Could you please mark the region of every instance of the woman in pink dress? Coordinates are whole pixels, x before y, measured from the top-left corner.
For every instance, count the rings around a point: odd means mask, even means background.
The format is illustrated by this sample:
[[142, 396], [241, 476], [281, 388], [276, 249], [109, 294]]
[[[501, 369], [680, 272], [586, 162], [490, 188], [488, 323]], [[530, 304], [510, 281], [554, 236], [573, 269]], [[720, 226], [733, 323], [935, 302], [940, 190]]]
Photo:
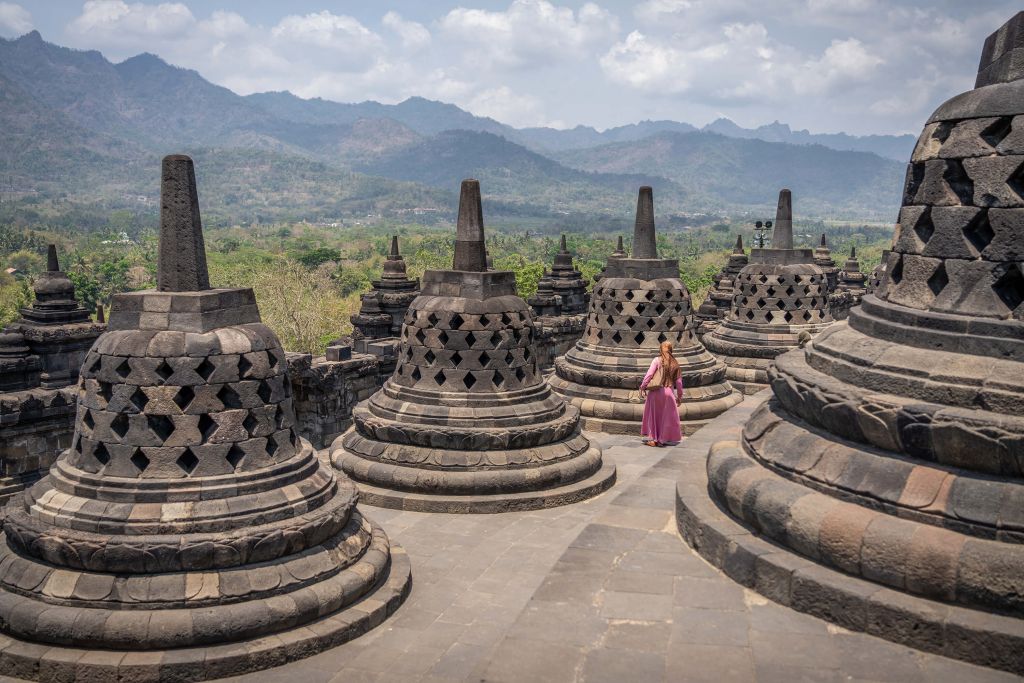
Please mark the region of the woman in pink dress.
[[645, 444], [652, 447], [682, 441], [680, 420], [677, 409], [682, 400], [681, 368], [673, 355], [673, 345], [666, 341], [661, 344], [659, 357], [654, 359], [640, 386], [641, 396], [645, 396], [645, 404], [641, 430], [641, 434], [646, 438]]

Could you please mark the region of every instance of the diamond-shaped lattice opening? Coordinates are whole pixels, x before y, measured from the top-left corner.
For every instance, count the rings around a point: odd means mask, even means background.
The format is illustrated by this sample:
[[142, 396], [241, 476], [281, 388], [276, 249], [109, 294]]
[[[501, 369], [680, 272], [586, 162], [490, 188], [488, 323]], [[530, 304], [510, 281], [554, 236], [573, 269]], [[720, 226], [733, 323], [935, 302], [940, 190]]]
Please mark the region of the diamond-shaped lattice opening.
[[926, 245], [934, 234], [934, 225], [933, 225], [928, 211], [924, 211], [914, 226], [913, 229], [916, 235], [921, 242]]
[[464, 323], [464, 320], [460, 314], [456, 313], [451, 317], [450, 324], [450, 329], [456, 330], [461, 328]]
[[209, 358], [204, 358], [202, 362], [196, 367], [196, 372], [204, 381], [208, 381], [216, 369], [216, 366], [210, 362]]
[[802, 282], [803, 278], [798, 274], [795, 274], [797, 275], [794, 275], [794, 283], [798, 283]]
[[499, 389], [503, 386], [505, 382], [505, 378], [501, 373], [496, 370], [493, 374], [492, 382], [495, 387]]
[[889, 273], [890, 280], [895, 284], [899, 284], [902, 280], [903, 272], [903, 263], [902, 256], [900, 256], [895, 265]]
[[753, 320], [754, 316], [754, 315], [753, 311], [748, 309], [745, 317], [749, 320]]
[[449, 338], [447, 334], [444, 330], [440, 330], [438, 337], [439, 344], [446, 345], [448, 342]]
[[172, 420], [167, 415], [148, 415], [146, 419], [149, 428], [156, 436], [160, 438], [162, 442], [166, 442], [174, 431], [175, 426]]
[[419, 367], [414, 367], [410, 375], [412, 379], [416, 382], [420, 381], [422, 377]]
[[1013, 116], [1005, 116], [998, 119], [981, 132], [981, 136], [990, 147], [995, 148], [1011, 133]]
[[776, 306], [778, 309], [783, 310], [786, 308], [786, 304], [784, 301], [780, 299], [781, 300], [777, 301]]
[[676, 318], [669, 317], [666, 322], [666, 325], [669, 330], [673, 329], [677, 323], [678, 322], [674, 319]]
[[633, 291], [631, 290], [626, 290], [625, 297], [627, 300], [631, 301], [634, 299], [635, 295]]
[[113, 419], [110, 424], [110, 429], [117, 435], [119, 439], [122, 439], [128, 431], [130, 426], [128, 416], [122, 413], [118, 413]]
[[198, 457], [189, 449], [185, 449], [185, 451], [177, 458], [176, 463], [179, 468], [188, 475], [190, 475], [199, 463]]
[[256, 392], [265, 405], [266, 404], [270, 403], [273, 393], [271, 385], [265, 380], [259, 382], [259, 386]]
[[459, 352], [455, 351], [451, 357], [451, 361], [454, 367], [458, 367], [462, 362], [463, 358]]
[[1011, 265], [1007, 270], [996, 282], [993, 286], [994, 291], [1010, 312], [1015, 311], [1024, 301], [1024, 276], [1019, 267]]
[[614, 323], [614, 318], [610, 315], [606, 317], [605, 322], [608, 326], [612, 326]]
[[439, 370], [433, 377], [434, 382], [438, 385], [443, 385], [446, 380], [446, 377], [443, 370]]
[[620, 333], [618, 332], [620, 331], [615, 331], [615, 332], [612, 336], [612, 341], [613, 341], [617, 344], [621, 342], [622, 338]]
[[130, 460], [134, 466], [138, 469], [140, 473], [145, 471], [148, 467], [150, 463], [149, 458], [145, 455], [141, 449], [136, 449]]
[[223, 405], [225, 409], [238, 409], [242, 407], [242, 402], [240, 397], [236, 391], [229, 385], [225, 385], [217, 392], [217, 398]]
[[477, 381], [472, 373], [467, 373], [463, 379], [463, 383], [467, 390], [470, 390], [475, 385]]
[[116, 374], [123, 379], [128, 377], [131, 372], [131, 368], [128, 359], [124, 359], [119, 363], [115, 369]]
[[84, 372], [85, 375], [90, 376], [94, 376], [96, 372], [100, 369], [102, 358], [101, 356], [97, 355], [92, 361]]
[[621, 302], [617, 302], [614, 304], [614, 308], [616, 312], [616, 313], [621, 314], [623, 310], [623, 305]]
[[647, 304], [641, 303], [639, 303], [635, 305], [636, 311], [638, 315], [643, 315], [646, 308]]
[[766, 303], [765, 299], [760, 297], [756, 303], [756, 307], [761, 308], [765, 307]]
[[770, 323], [774, 318], [774, 314], [770, 311], [765, 312], [765, 320]]
[[775, 290], [774, 286], [769, 286], [766, 290], [766, 295], [769, 297], [773, 297], [775, 294]]
[[275, 437], [271, 436], [266, 439], [265, 450], [269, 456], [273, 457], [279, 448], [278, 444]]
[[489, 353], [485, 352], [480, 354], [479, 361], [480, 367], [484, 368], [488, 367], [491, 362], [491, 358]]
[[214, 433], [218, 429], [218, 425], [209, 415], [205, 414], [200, 415], [198, 422], [198, 428], [202, 436], [202, 439], [204, 443], [210, 440]]
[[656, 323], [655, 319], [651, 318], [648, 318], [646, 324], [648, 328], [648, 329], [652, 329], [655, 327]]
[[469, 332], [466, 336], [466, 343], [471, 347], [476, 343], [477, 339], [473, 332]]
[[968, 225], [963, 228], [963, 232], [965, 237], [968, 241], [980, 255], [989, 245], [995, 236], [988, 219], [988, 211], [982, 210]]
[[478, 324], [481, 328], [485, 328], [489, 326], [490, 322], [488, 316], [482, 314], [478, 316]]
[[512, 321], [508, 314], [504, 312], [501, 315], [501, 319], [502, 325], [507, 327], [507, 326], [511, 324]]
[[941, 262], [936, 270], [928, 279], [927, 284], [935, 296], [939, 295], [944, 288], [950, 282], [946, 271], [944, 262]]
[[246, 431], [251, 436], [255, 436], [254, 432], [258, 429], [260, 422], [252, 413], [248, 413], [246, 417], [243, 421], [242, 425]]
[[158, 365], [155, 370], [156, 373], [164, 382], [173, 375], [174, 371], [166, 361], [162, 360]]
[[643, 332], [638, 332], [632, 337], [637, 345], [642, 345], [644, 341], [645, 337]]
[[768, 281], [768, 277], [764, 274], [760, 274], [758, 278], [758, 281], [763, 284], [767, 282]]
[[793, 317], [792, 313], [788, 311], [783, 314], [783, 319], [788, 323], [792, 321]]
[[809, 305], [811, 309], [816, 309], [818, 305], [816, 298], [812, 298]]
[[279, 361], [275, 351], [271, 350], [268, 350], [267, 353], [269, 365], [271, 369], [275, 368]]
[[101, 465], [105, 465], [109, 462], [110, 458], [109, 452], [105, 444], [101, 443], [97, 443], [93, 451], [93, 456]]
[[140, 412], [144, 411], [149, 399], [140, 386], [134, 391], [129, 400], [137, 409]]
[[439, 319], [435, 313], [432, 312], [428, 314], [427, 319], [428, 324], [432, 327], [437, 325]]
[[510, 351], [507, 351], [505, 357], [505, 364], [509, 366], [511, 366], [513, 362], [514, 358], [514, 357]]
[[793, 287], [789, 286], [785, 291], [786, 296], [788, 297], [792, 297], [795, 291]]
[[627, 317], [624, 323], [628, 326], [627, 327], [631, 328], [635, 325], [636, 321], [633, 317]]
[[664, 342], [667, 341], [667, 337], [665, 333], [660, 333], [658, 337], [659, 344]]
[[436, 359], [436, 356], [432, 350], [428, 348], [424, 355], [424, 359], [428, 366], [433, 365]]
[[245, 378], [252, 367], [252, 363], [243, 355], [240, 355], [238, 363], [238, 374], [239, 378]]
[[234, 470], [236, 470], [242, 462], [245, 457], [245, 452], [235, 443], [228, 451], [225, 458]]
[[517, 379], [520, 383], [524, 380], [525, 376], [525, 372], [521, 366], [515, 369], [515, 375]]
[[95, 423], [90, 410], [86, 409], [83, 416], [82, 420], [86, 427], [90, 430], [94, 429]]
[[807, 322], [811, 321], [812, 316], [809, 310], [804, 310], [803, 315], [803, 319]]
[[502, 339], [501, 333], [498, 331], [494, 331], [491, 336], [490, 340], [490, 344], [493, 348], [497, 348], [500, 344]]
[[414, 336], [417, 341], [422, 345], [425, 341], [425, 334], [423, 328], [418, 328]]
[[189, 386], [181, 386], [178, 390], [173, 398], [174, 403], [184, 412], [193, 400], [195, 395], [194, 390]]
[[603, 333], [601, 330], [597, 330], [596, 332], [596, 336], [598, 340], [602, 340], [603, 338]]

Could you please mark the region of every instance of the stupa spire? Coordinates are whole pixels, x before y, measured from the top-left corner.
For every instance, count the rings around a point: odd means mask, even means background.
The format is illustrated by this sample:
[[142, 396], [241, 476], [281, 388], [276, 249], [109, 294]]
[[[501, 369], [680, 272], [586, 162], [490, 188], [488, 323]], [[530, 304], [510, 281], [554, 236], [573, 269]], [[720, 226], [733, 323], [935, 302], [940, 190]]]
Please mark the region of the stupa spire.
[[467, 179], [462, 182], [461, 187], [453, 270], [462, 271], [485, 272], [487, 268], [487, 257], [485, 247], [481, 197], [479, 180]]
[[60, 270], [58, 258], [55, 244], [49, 244], [48, 247], [47, 260], [48, 264], [47, 269], [50, 272], [59, 272]]
[[826, 234], [822, 232], [820, 240], [820, 246], [824, 248], [825, 247], [827, 247]]
[[564, 233], [561, 235], [560, 246], [560, 253], [568, 253], [566, 236]]
[[612, 255], [615, 256], [624, 257], [626, 254], [624, 247], [623, 237], [619, 234], [617, 241], [617, 246], [615, 250]]
[[398, 241], [398, 237], [396, 234], [392, 237], [389, 256], [389, 260], [397, 260], [400, 255]]
[[793, 249], [792, 212], [792, 197], [790, 189], [782, 189], [779, 194], [777, 210], [772, 239], [772, 249]]
[[160, 233], [158, 257], [158, 290], [167, 292], [198, 291], [210, 289], [193, 160], [185, 155], [169, 155], [162, 160]]
[[633, 250], [633, 259], [656, 259], [657, 257], [653, 202], [653, 189], [649, 186], [643, 186], [639, 190], [634, 231]]
[[742, 240], [742, 235], [737, 235], [736, 244], [735, 244], [733, 253], [738, 254], [744, 253], [743, 241]]

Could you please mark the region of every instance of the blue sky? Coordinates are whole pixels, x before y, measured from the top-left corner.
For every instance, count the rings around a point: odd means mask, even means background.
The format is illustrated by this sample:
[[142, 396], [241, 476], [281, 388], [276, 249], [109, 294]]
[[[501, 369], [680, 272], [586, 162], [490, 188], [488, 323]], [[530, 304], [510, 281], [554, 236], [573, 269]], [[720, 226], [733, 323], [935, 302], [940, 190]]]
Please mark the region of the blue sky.
[[273, 89], [346, 102], [370, 99], [393, 103], [415, 95], [446, 101], [515, 126], [546, 125], [565, 128], [580, 124], [603, 128], [649, 119], [673, 119], [701, 125], [722, 115], [748, 127], [779, 120], [813, 132], [916, 133], [938, 103], [972, 86], [983, 39], [1020, 8], [1017, 2], [1002, 0], [772, 0], [642, 0], [638, 2], [545, 0], [325, 2], [321, 0], [134, 2], [123, 0], [0, 0], [0, 36], [13, 37], [35, 28], [50, 42], [99, 51], [115, 62], [147, 50], [242, 94]]

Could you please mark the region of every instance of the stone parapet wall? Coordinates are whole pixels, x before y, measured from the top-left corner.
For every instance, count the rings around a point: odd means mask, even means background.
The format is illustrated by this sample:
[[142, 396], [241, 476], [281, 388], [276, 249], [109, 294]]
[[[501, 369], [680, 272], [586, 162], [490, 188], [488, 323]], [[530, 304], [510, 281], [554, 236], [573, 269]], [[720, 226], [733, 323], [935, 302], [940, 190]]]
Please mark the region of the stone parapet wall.
[[562, 355], [572, 348], [585, 332], [587, 316], [584, 314], [563, 316], [542, 316], [535, 318], [536, 332], [535, 340], [537, 363], [543, 369], [553, 368], [555, 358]]
[[358, 402], [369, 398], [378, 388], [379, 362], [374, 356], [355, 352], [349, 360], [329, 361], [324, 357], [315, 358], [309, 353], [286, 353], [293, 394], [293, 401], [296, 417], [296, 429], [317, 448], [325, 447], [352, 425], [352, 409]]
[[77, 385], [58, 389], [35, 389], [0, 394], [0, 429], [2, 433], [0, 440], [0, 505], [17, 493], [44, 476], [59, 454], [71, 445], [75, 421]]

